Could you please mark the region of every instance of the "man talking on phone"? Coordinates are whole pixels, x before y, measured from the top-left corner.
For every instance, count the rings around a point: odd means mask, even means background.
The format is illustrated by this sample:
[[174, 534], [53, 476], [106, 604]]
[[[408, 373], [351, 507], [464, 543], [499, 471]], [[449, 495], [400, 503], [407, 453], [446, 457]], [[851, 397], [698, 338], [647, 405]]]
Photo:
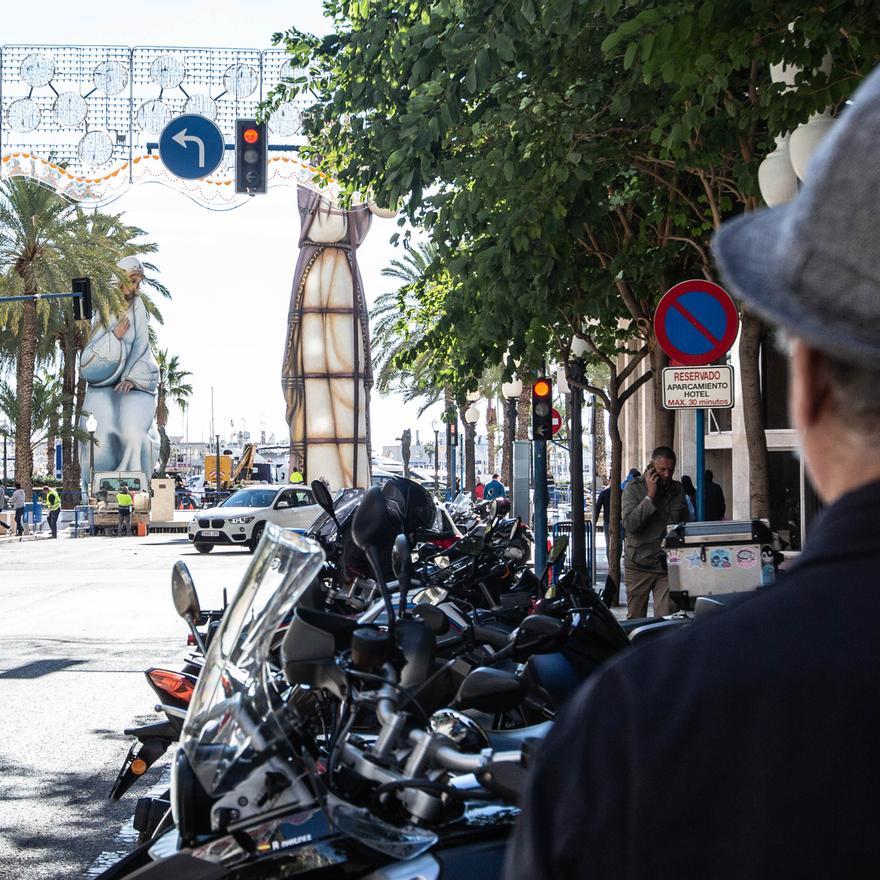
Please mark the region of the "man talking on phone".
[[622, 501], [622, 520], [626, 535], [624, 565], [628, 619], [647, 617], [648, 595], [653, 594], [655, 616], [661, 617], [673, 611], [669, 597], [666, 557], [662, 545], [668, 525], [689, 520], [684, 491], [681, 483], [673, 479], [677, 456], [671, 448], [661, 445], [653, 451], [651, 459], [642, 476], [631, 479], [624, 489]]

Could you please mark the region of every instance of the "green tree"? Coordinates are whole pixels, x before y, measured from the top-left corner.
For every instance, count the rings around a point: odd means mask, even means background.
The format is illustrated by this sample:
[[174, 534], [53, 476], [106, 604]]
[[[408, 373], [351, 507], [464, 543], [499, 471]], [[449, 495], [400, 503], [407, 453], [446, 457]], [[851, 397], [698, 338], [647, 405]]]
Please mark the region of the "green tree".
[[[121, 297], [113, 280], [116, 261], [126, 255], [155, 251], [155, 245], [134, 241], [144, 234], [140, 229], [123, 225], [118, 216], [86, 212], [38, 182], [23, 177], [0, 182], [0, 294], [31, 294], [69, 290], [71, 277], [87, 275], [92, 278], [96, 309], [103, 320], [122, 305]], [[16, 426], [16, 479], [30, 492], [33, 461], [31, 446], [33, 391], [36, 365], [40, 357], [51, 357], [56, 343], [60, 344], [62, 359], [62, 412], [60, 431], [65, 451], [64, 488], [74, 492], [77, 484], [73, 468], [73, 419], [84, 388], [76, 386], [75, 359], [84, 342], [87, 329], [73, 319], [72, 303], [46, 300], [4, 304], [0, 295], [0, 315], [4, 339], [12, 346], [16, 369], [16, 391], [22, 401]]]
[[166, 430], [169, 412], [168, 403], [170, 402], [182, 409], [186, 407], [193, 390], [192, 385], [185, 380], [192, 375], [189, 371], [181, 370], [178, 355], [169, 356], [167, 349], [155, 351], [156, 358], [159, 368], [159, 383], [157, 393], [156, 419], [160, 438], [159, 476], [164, 476], [171, 449]]
[[[758, 207], [757, 165], [773, 147], [772, 137], [791, 131], [818, 111], [839, 109], [861, 80], [880, 60], [880, 44], [875, 5], [867, 0], [836, 0], [814, 6], [793, 0], [775, 3], [698, 0], [648, 0], [609, 4], [595, 0], [590, 5], [613, 27], [601, 45], [608, 63], [623, 69], [607, 100], [621, 119], [621, 134], [628, 142], [649, 145], [632, 156], [634, 166], [664, 189], [682, 196], [674, 234], [694, 250], [700, 272], [710, 278], [713, 270], [708, 255], [709, 238], [725, 218]], [[759, 364], [764, 327], [757, 317], [743, 309], [740, 354], [744, 412], [751, 467], [751, 515], [769, 516], [769, 484]], [[633, 102], [645, 86], [663, 96], [649, 120], [632, 119]], [[784, 63], [799, 72], [788, 85], [771, 82], [771, 65]]]

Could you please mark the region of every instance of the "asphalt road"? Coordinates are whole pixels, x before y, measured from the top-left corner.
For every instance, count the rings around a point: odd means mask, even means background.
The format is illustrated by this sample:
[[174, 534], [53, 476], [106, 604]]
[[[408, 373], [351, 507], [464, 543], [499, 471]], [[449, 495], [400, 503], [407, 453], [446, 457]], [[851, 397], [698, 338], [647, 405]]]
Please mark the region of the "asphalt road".
[[0, 537], [0, 846], [0, 879], [7, 880], [90, 877], [131, 844], [130, 821], [136, 799], [167, 774], [167, 760], [115, 805], [106, 798], [130, 743], [122, 728], [159, 719], [152, 710], [156, 698], [142, 674], [149, 665], [177, 665], [186, 652], [186, 626], [174, 613], [170, 592], [170, 570], [175, 559], [184, 558], [192, 571], [204, 608], [219, 607], [223, 588], [234, 591], [251, 557], [242, 550], [217, 551], [203, 556], [191, 550], [185, 537], [155, 535], [145, 538], [31, 539], [20, 542]]

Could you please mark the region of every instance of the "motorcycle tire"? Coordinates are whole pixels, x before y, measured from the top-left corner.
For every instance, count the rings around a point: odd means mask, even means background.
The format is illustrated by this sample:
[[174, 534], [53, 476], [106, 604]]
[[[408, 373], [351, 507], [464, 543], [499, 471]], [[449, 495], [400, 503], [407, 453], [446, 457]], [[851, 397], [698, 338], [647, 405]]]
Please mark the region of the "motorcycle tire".
[[211, 552], [214, 548], [214, 545], [210, 544], [200, 543], [195, 543], [194, 546], [197, 551], [202, 554], [206, 554]]

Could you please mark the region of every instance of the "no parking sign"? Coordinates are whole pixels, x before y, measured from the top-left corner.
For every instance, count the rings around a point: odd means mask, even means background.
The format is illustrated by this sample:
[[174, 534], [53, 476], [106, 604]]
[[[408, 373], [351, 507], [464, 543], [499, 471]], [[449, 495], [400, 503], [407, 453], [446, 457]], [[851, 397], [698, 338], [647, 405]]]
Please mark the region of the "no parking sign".
[[696, 366], [709, 364], [726, 354], [735, 340], [739, 329], [739, 320], [736, 305], [727, 292], [715, 283], [698, 279], [681, 282], [666, 292], [657, 307], [654, 317], [655, 336], [662, 349], [673, 361], [685, 366]]

